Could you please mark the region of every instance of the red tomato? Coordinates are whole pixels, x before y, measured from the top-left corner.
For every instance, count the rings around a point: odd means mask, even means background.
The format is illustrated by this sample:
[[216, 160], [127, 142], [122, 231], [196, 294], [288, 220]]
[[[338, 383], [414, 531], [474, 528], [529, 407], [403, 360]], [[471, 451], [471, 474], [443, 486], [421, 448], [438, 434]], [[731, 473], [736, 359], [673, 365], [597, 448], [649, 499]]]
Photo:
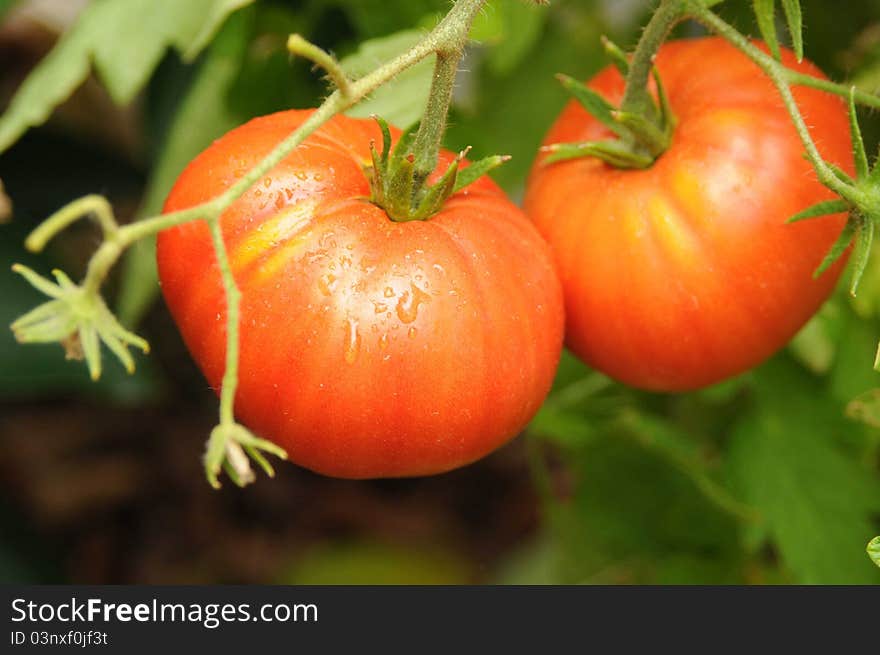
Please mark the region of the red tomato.
[[[549, 250], [525, 216], [487, 176], [452, 196], [441, 211], [427, 221], [395, 222], [368, 200], [370, 189], [365, 172], [371, 139], [381, 145], [381, 134], [373, 122], [337, 116], [316, 133], [222, 214], [221, 223], [235, 279], [242, 293], [240, 382], [234, 407], [242, 423], [286, 449], [292, 461], [322, 474], [351, 478], [414, 476], [443, 472], [474, 461], [512, 438], [532, 418], [550, 387], [561, 349], [563, 326], [562, 295]], [[196, 221], [159, 234], [158, 263], [164, 297], [193, 357], [216, 390], [221, 385], [225, 351], [225, 299], [207, 225]], [[287, 111], [255, 119], [227, 134], [202, 153], [182, 173], [165, 204], [165, 212], [194, 206], [223, 192], [308, 117], [310, 111]], [[451, 161], [452, 153], [442, 152], [440, 169]]]
[[[666, 43], [655, 60], [678, 120], [671, 147], [647, 170], [622, 170], [588, 158], [545, 165], [540, 154], [529, 179], [524, 207], [554, 251], [564, 291], [567, 321], [566, 344], [588, 364], [629, 385], [660, 391], [693, 390], [748, 370], [782, 347], [815, 312], [832, 291], [844, 261], [814, 280], [813, 273], [845, 224], [844, 214], [786, 225], [786, 219], [814, 203], [835, 197], [817, 180], [778, 93], [763, 73], [739, 51], [716, 37]], [[852, 152], [844, 103], [834, 96], [799, 86], [793, 93], [822, 155], [852, 173]], [[549, 131], [544, 144], [605, 139], [613, 135], [572, 100]], [[625, 82], [612, 66], [594, 77], [588, 85], [615, 104], [621, 100]], [[822, 73], [809, 62], [798, 64], [790, 52], [784, 52], [785, 65], [818, 77]]]

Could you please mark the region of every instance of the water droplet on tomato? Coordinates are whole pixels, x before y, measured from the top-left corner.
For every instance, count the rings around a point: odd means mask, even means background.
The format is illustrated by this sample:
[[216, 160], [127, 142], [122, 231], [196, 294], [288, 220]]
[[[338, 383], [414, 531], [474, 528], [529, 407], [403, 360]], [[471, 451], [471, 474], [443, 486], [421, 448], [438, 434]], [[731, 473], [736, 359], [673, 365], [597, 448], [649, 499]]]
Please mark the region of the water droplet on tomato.
[[379, 342], [380, 349], [384, 350], [388, 345], [388, 334], [386, 333], [380, 337]]
[[396, 313], [401, 322], [406, 323], [411, 323], [416, 320], [418, 313], [419, 306], [425, 302], [430, 301], [430, 295], [418, 288], [415, 284], [411, 283], [409, 291], [406, 291], [401, 295], [396, 307]]
[[303, 171], [295, 171], [294, 176], [298, 179], [304, 181], [307, 179], [307, 174]]
[[338, 281], [336, 276], [328, 273], [320, 277], [318, 281], [318, 287], [323, 294], [327, 296], [331, 295], [336, 286]]
[[372, 301], [374, 307], [374, 311], [377, 315], [387, 311], [387, 307], [386, 303], [379, 301]]
[[389, 298], [393, 297], [395, 295], [392, 287], [389, 286], [384, 288], [384, 297]]
[[353, 364], [356, 360], [359, 354], [361, 337], [358, 331], [358, 324], [356, 320], [349, 318], [346, 323], [346, 341], [344, 357], [347, 364]]
[[408, 334], [409, 338], [415, 338], [415, 337], [417, 333], [417, 329], [414, 327], [410, 327], [408, 331]]
[[263, 181], [263, 185], [267, 188], [271, 187], [272, 181], [271, 177], [266, 176]]

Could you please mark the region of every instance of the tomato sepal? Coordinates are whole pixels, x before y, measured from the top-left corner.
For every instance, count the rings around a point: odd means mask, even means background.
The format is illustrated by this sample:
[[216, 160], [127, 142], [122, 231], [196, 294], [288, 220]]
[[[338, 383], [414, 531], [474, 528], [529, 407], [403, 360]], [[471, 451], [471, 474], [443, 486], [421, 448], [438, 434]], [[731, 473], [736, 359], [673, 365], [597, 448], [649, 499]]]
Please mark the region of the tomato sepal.
[[68, 359], [85, 360], [92, 380], [99, 380], [102, 370], [100, 343], [104, 343], [119, 360], [130, 375], [135, 371], [135, 363], [127, 347], [132, 346], [147, 354], [150, 349], [147, 341], [122, 327], [96, 290], [73, 283], [68, 276], [58, 269], [52, 271], [57, 283], [52, 282], [24, 265], [14, 264], [12, 270], [23, 277], [35, 288], [52, 299], [18, 318], [10, 326], [18, 343], [62, 343]]
[[392, 146], [389, 124], [379, 116], [372, 116], [380, 128], [383, 143], [381, 152], [377, 151], [374, 142], [370, 143], [371, 165], [365, 169], [371, 188], [371, 202], [382, 208], [391, 219], [397, 222], [405, 222], [415, 220], [426, 220], [441, 210], [448, 198], [500, 165], [509, 160], [509, 156], [498, 155], [486, 157], [465, 167], [460, 166], [471, 148], [464, 149], [449, 165], [442, 175], [432, 184], [426, 185], [417, 170], [415, 154], [412, 150], [418, 130], [419, 124], [415, 123], [402, 133], [396, 144]]
[[607, 37], [603, 35], [599, 38], [606, 54], [611, 61], [624, 78], [629, 74], [629, 62], [625, 53], [621, 48]]
[[242, 488], [256, 479], [249, 458], [253, 459], [269, 477], [274, 477], [274, 469], [261, 451], [274, 455], [283, 460], [287, 459], [286, 451], [270, 441], [256, 437], [244, 426], [234, 423], [221, 423], [213, 429], [207, 444], [203, 460], [207, 480], [214, 489], [220, 489], [219, 475], [222, 468], [235, 484]]
[[553, 144], [542, 147], [540, 151], [550, 153], [542, 162], [546, 165], [562, 161], [587, 157], [595, 157], [617, 168], [630, 169], [648, 168], [654, 160], [650, 157], [633, 152], [619, 141], [605, 140], [576, 143], [565, 143]]
[[850, 205], [845, 201], [841, 199], [823, 201], [815, 204], [795, 214], [787, 219], [786, 223], [792, 223], [812, 218], [844, 212], [850, 210]]
[[[565, 74], [557, 74], [556, 78], [573, 98], [593, 117], [611, 132], [617, 138], [577, 143], [562, 143], [545, 146], [542, 150], [552, 153], [542, 161], [546, 165], [566, 160], [593, 156], [612, 166], [623, 169], [644, 169], [650, 167], [670, 146], [676, 121], [664, 86], [658, 71], [654, 67], [651, 72], [656, 88], [656, 97], [651, 97], [651, 101], [643, 113], [625, 110], [612, 104], [597, 91]], [[629, 64], [623, 50], [604, 37], [603, 45], [613, 64], [625, 78], [629, 72]]]

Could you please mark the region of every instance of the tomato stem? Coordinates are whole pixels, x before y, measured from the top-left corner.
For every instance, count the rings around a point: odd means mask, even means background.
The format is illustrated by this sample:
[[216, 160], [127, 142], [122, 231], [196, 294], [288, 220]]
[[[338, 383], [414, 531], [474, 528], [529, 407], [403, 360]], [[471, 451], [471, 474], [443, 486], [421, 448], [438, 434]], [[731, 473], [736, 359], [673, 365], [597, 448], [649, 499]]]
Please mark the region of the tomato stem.
[[350, 86], [351, 82], [342, 67], [334, 57], [316, 45], [311, 43], [298, 34], [291, 34], [286, 44], [288, 52], [310, 60], [328, 72], [329, 77], [342, 96], [349, 96], [351, 92]]
[[[486, 0], [460, 0], [434, 30], [443, 44], [435, 49], [436, 58], [431, 86], [425, 109], [418, 124], [407, 129], [392, 149], [387, 124], [377, 116], [384, 137], [381, 158], [373, 157], [373, 164], [368, 173], [372, 189], [371, 202], [384, 209], [390, 219], [399, 222], [427, 219], [441, 209], [447, 198], [463, 186], [461, 181], [477, 179], [466, 175], [459, 175], [459, 165], [464, 157], [464, 152], [450, 165], [440, 179], [431, 186], [426, 186], [427, 178], [437, 167], [449, 109], [452, 101], [456, 76], [473, 20]], [[471, 167], [482, 175], [505, 161], [504, 157], [494, 156], [473, 163]]]
[[458, 0], [434, 30], [438, 44], [435, 50], [436, 58], [432, 82], [425, 110], [422, 116], [412, 149], [415, 156], [414, 167], [415, 192], [418, 192], [427, 177], [436, 168], [442, 140], [446, 126], [447, 117], [453, 94], [455, 79], [473, 21], [485, 3], [485, 0]]
[[652, 122], [658, 121], [657, 108], [648, 90], [648, 85], [654, 66], [654, 60], [659, 49], [675, 25], [683, 19], [685, 12], [685, 4], [679, 0], [662, 0], [642, 33], [630, 62], [624, 94], [620, 107], [621, 111], [642, 116]]
[[226, 363], [221, 389], [220, 406], [220, 418], [221, 424], [230, 424], [234, 423], [233, 412], [233, 404], [238, 381], [239, 343], [239, 319], [241, 294], [236, 284], [230, 267], [227, 253], [222, 234], [222, 229], [218, 218], [214, 218], [208, 222], [227, 301], [227, 340]]
[[453, 94], [455, 79], [462, 54], [460, 50], [449, 54], [438, 52], [436, 59], [430, 92], [427, 103], [412, 149], [415, 156], [414, 179], [416, 187], [421, 186], [428, 176], [437, 166], [439, 152], [446, 126], [447, 117]]

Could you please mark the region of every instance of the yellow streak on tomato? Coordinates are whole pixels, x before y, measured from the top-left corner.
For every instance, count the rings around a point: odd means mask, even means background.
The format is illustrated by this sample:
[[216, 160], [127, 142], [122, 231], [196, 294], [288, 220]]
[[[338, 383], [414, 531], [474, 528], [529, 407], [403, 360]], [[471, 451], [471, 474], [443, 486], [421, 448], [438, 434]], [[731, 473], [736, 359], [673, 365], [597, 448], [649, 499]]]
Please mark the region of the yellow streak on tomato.
[[657, 240], [663, 253], [678, 265], [689, 268], [698, 267], [700, 263], [700, 244], [691, 227], [677, 209], [661, 196], [655, 195], [649, 201], [648, 210]]
[[687, 215], [687, 219], [695, 229], [706, 230], [711, 228], [711, 222], [702, 185], [704, 184], [700, 177], [700, 173], [689, 166], [677, 166], [671, 174], [671, 188], [670, 193], [675, 199], [681, 213]]
[[[242, 270], [247, 267], [260, 257], [270, 253], [283, 243], [287, 242], [299, 232], [309, 221], [318, 202], [317, 199], [307, 199], [285, 209], [270, 219], [261, 224], [239, 243], [231, 257], [233, 270]], [[270, 255], [269, 259], [259, 272], [261, 277], [271, 274], [275, 269], [267, 270], [266, 266], [276, 257]]]

